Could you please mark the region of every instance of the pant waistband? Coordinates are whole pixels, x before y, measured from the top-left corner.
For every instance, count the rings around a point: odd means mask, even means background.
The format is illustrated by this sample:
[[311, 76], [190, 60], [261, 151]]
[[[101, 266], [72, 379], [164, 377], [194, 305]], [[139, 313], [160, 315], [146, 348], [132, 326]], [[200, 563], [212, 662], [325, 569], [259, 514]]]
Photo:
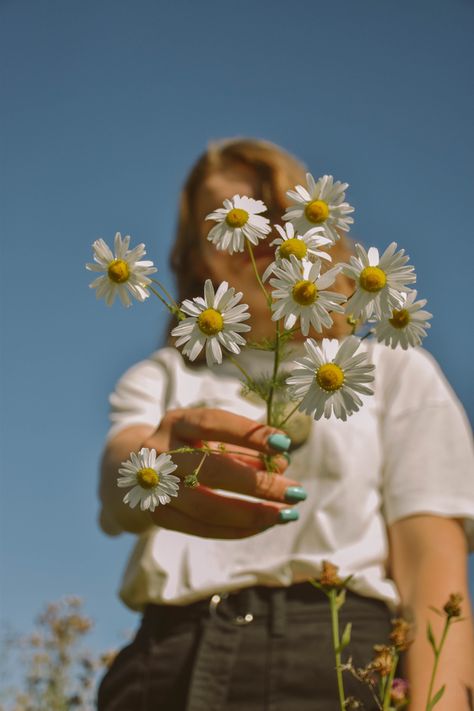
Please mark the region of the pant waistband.
[[[304, 614], [316, 606], [328, 603], [325, 593], [306, 581], [286, 587], [253, 586], [225, 593], [217, 592], [212, 596], [185, 605], [153, 604], [147, 605], [144, 615], [144, 622], [152, 625], [156, 623], [162, 624], [166, 622], [172, 623], [200, 619], [217, 614], [221, 617], [230, 620], [236, 620], [251, 615], [253, 621], [260, 618], [275, 617], [275, 610], [285, 608], [288, 614]], [[359, 610], [367, 607], [372, 615], [378, 607], [385, 615], [387, 608], [383, 601], [359, 595], [346, 589], [346, 609], [356, 606]]]

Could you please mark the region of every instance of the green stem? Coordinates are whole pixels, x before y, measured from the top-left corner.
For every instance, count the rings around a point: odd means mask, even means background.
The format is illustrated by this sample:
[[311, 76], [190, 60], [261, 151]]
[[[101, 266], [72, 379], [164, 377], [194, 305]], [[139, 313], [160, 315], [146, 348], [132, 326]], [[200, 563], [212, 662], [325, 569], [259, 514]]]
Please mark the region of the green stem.
[[303, 399], [299, 401], [291, 411], [285, 416], [283, 420], [279, 422], [276, 426], [280, 428], [286, 423], [297, 410], [300, 406], [304, 398]]
[[147, 288], [154, 293], [157, 297], [171, 313], [175, 314], [175, 308], [165, 300], [162, 296], [153, 286], [147, 284]]
[[[185, 446], [185, 447], [178, 448], [166, 451], [166, 454], [170, 455], [177, 454], [191, 454], [204, 452], [202, 447], [189, 447]], [[233, 450], [229, 449], [225, 448], [219, 449], [220, 448], [212, 449], [210, 448], [206, 449], [206, 455], [213, 455], [232, 454], [241, 456], [244, 452], [237, 450]], [[254, 454], [249, 451], [245, 451], [245, 457], [251, 457], [256, 459], [260, 459], [261, 457], [260, 453], [256, 453]]]
[[233, 363], [237, 369], [241, 372], [248, 382], [253, 382], [252, 379], [248, 373], [238, 361], [232, 356], [228, 356], [229, 361]]
[[177, 310], [179, 310], [178, 306], [176, 302], [169, 293], [162, 283], [157, 280], [153, 278], [149, 277], [152, 282], [159, 286], [165, 295]]
[[339, 631], [339, 626], [338, 611], [336, 603], [337, 590], [332, 588], [329, 592], [329, 596], [331, 615], [332, 630], [333, 646], [335, 655], [336, 667], [336, 672], [338, 689], [340, 706], [341, 711], [345, 711], [345, 695], [341, 667], [341, 661]]
[[254, 272], [259, 285], [265, 295], [265, 299], [270, 309], [271, 307], [272, 301], [271, 297], [267, 291], [262, 281], [256, 264], [252, 246], [247, 238], [246, 241], [247, 250], [249, 254]]
[[207, 457], [209, 456], [207, 452], [205, 452], [202, 457], [198, 465], [194, 471], [194, 476], [195, 474], [196, 479], [198, 479], [200, 471]]
[[273, 405], [274, 393], [277, 380], [280, 361], [280, 326], [279, 321], [276, 321], [275, 351], [273, 372], [271, 385], [267, 403], [267, 424], [272, 425], [273, 423]]
[[397, 666], [398, 662], [398, 655], [394, 649], [392, 667], [386, 683], [384, 695], [383, 700], [383, 711], [388, 711], [390, 704], [390, 697], [393, 681]]
[[447, 617], [444, 627], [440, 643], [436, 650], [434, 648], [435, 659], [431, 676], [428, 692], [426, 707], [426, 711], [429, 711], [432, 697], [434, 683], [439, 661], [440, 656], [447, 634], [450, 624], [450, 619]]

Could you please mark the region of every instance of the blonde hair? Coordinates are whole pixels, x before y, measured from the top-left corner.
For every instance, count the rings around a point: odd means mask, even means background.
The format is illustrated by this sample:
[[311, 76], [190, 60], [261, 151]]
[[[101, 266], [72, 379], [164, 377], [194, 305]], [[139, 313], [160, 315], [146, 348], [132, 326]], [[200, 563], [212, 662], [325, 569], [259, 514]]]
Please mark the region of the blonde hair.
[[[170, 267], [175, 276], [178, 289], [178, 302], [195, 297], [202, 294], [204, 280], [195, 267], [199, 257], [202, 243], [201, 224], [197, 217], [196, 200], [199, 189], [208, 175], [223, 169], [230, 164], [238, 163], [249, 168], [256, 175], [257, 194], [251, 197], [263, 200], [268, 207], [267, 215], [272, 223], [281, 222], [281, 216], [289, 203], [285, 192], [298, 184], [304, 183], [307, 170], [303, 163], [279, 146], [264, 140], [244, 138], [234, 138], [212, 142], [193, 166], [184, 184], [180, 197], [176, 237], [170, 256]], [[353, 250], [350, 241], [342, 234], [341, 238], [331, 250], [334, 262], [346, 260]], [[335, 314], [334, 325], [323, 335], [336, 338], [346, 334], [349, 330], [345, 318]], [[351, 293], [353, 282], [340, 274], [336, 282], [335, 288], [344, 293]]]

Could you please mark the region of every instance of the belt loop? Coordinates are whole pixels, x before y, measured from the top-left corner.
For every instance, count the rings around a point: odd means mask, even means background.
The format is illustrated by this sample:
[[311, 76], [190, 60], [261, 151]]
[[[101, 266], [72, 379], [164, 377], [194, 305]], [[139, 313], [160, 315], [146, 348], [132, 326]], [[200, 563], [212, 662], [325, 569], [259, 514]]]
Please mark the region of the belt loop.
[[270, 598], [270, 613], [271, 617], [270, 622], [270, 630], [273, 637], [281, 637], [285, 636], [287, 611], [286, 606], [287, 601], [286, 596], [286, 588], [283, 587], [273, 588]]

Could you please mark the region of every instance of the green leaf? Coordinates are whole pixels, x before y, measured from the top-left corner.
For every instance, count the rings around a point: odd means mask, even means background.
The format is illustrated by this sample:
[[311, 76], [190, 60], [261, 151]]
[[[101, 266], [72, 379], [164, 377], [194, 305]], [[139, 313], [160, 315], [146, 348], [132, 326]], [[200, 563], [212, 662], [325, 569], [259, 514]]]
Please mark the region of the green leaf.
[[340, 644], [340, 651], [341, 651], [350, 643], [352, 623], [348, 622], [350, 623], [347, 623], [343, 632]]
[[431, 625], [429, 621], [428, 620], [427, 627], [427, 637], [432, 647], [435, 654], [437, 654], [438, 651], [436, 643]]
[[445, 690], [445, 685], [443, 685], [438, 691], [433, 698], [429, 703], [427, 707], [427, 711], [431, 711], [432, 708], [436, 705], [443, 695], [443, 694]]
[[342, 589], [337, 595], [335, 599], [335, 606], [337, 611], [342, 607], [345, 602], [346, 594], [346, 593], [345, 589]]

